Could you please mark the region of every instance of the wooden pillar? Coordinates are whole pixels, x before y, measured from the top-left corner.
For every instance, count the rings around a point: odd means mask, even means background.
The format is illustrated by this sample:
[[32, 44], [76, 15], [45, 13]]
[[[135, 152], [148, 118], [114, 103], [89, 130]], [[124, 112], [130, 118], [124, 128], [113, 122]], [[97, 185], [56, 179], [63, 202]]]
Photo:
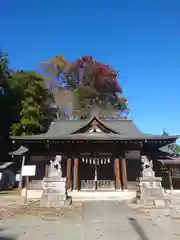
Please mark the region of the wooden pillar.
[[123, 185], [123, 189], [127, 189], [127, 172], [126, 163], [126, 159], [124, 158], [122, 158], [122, 173]]
[[49, 166], [50, 165], [46, 164], [45, 169], [45, 177], [48, 177], [48, 174]]
[[70, 189], [71, 179], [71, 160], [69, 157], [67, 160], [66, 175], [66, 187], [68, 191]]
[[74, 190], [78, 190], [78, 159], [76, 158], [75, 157], [74, 162], [73, 176]]
[[119, 158], [116, 158], [114, 162], [115, 177], [116, 181], [115, 179], [116, 182], [115, 187], [116, 185], [116, 189], [121, 189], [121, 182], [120, 173]]

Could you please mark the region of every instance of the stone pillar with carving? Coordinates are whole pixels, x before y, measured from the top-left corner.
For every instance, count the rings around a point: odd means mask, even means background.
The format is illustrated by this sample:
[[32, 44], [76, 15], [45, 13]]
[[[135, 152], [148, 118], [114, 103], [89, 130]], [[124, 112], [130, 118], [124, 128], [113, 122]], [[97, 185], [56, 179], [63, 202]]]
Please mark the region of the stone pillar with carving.
[[79, 188], [78, 183], [78, 158], [75, 158], [74, 161], [73, 177], [73, 187], [74, 185], [73, 189], [75, 190], [78, 190], [78, 186]]
[[62, 177], [62, 170], [61, 163], [62, 159], [61, 156], [56, 156], [54, 160], [52, 161], [51, 159], [48, 169], [48, 176], [44, 178], [43, 183], [44, 181], [43, 189], [43, 193], [40, 201], [40, 205], [43, 207], [58, 207], [66, 203], [66, 204], [70, 204], [72, 199], [67, 196], [66, 185], [66, 178]]
[[140, 203], [140, 204], [156, 206], [160, 207], [164, 207], [168, 205], [169, 204], [169, 200], [165, 198], [161, 183], [162, 179], [161, 177], [155, 177], [155, 174], [153, 170], [153, 161], [148, 159], [148, 157], [144, 155], [145, 156], [141, 156], [142, 168], [142, 177], [139, 178], [139, 180], [137, 192], [135, 200], [136, 203]]

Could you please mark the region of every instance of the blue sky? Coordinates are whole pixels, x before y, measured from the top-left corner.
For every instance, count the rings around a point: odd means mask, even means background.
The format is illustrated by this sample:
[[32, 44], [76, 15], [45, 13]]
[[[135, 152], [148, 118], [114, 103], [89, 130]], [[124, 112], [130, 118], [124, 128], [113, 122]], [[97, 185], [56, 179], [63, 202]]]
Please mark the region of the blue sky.
[[105, 1], [107, 0], [75, 1], [71, 0], [67, 1], [51, 0], [53, 1], [33, 0], [29, 1], [19, 0], [0, 0], [0, 6], [1, 10], [0, 19], [1, 26], [0, 37], [0, 45], [3, 50], [9, 53], [11, 67], [23, 69], [37, 69], [38, 63], [57, 54], [63, 54], [69, 61], [84, 55], [90, 55], [99, 60], [113, 67], [114, 69], [121, 70], [119, 81], [128, 100], [131, 111], [129, 118], [133, 120], [142, 131], [160, 134], [165, 127], [170, 134], [180, 134], [180, 19], [180, 1], [176, 0], [153, 0], [149, 1], [139, 0], [117, 0]]

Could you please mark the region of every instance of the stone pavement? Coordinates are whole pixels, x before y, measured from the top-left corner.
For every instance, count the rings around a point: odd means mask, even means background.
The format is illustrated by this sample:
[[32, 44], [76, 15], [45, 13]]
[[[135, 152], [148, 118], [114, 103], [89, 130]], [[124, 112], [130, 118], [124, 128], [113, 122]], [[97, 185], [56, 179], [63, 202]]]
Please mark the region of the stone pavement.
[[86, 202], [84, 205], [83, 225], [84, 225], [83, 229], [83, 233], [84, 239], [90, 240], [91, 239], [107, 239], [105, 240], [111, 239], [115, 240], [120, 238], [125, 239], [129, 239], [138, 240], [140, 239], [134, 228], [132, 227], [130, 218], [132, 218], [132, 212], [130, 208], [126, 205], [125, 204], [121, 205], [120, 202], [112, 202], [101, 201], [97, 202]]
[[[12, 237], [12, 239], [22, 240], [35, 239], [41, 240], [42, 239], [83, 240], [114, 240], [118, 239], [135, 240], [164, 240], [169, 239], [173, 240], [180, 239], [180, 233], [178, 233], [180, 222], [177, 221], [170, 218], [167, 210], [162, 209], [157, 210], [147, 209], [133, 209], [128, 206], [127, 202], [123, 201], [122, 202], [116, 201], [87, 201], [78, 206], [79, 211], [75, 211], [66, 217], [54, 218], [43, 218], [31, 212], [24, 214], [15, 214], [5, 218], [2, 218], [0, 224], [1, 236]], [[9, 238], [2, 238], [5, 239]]]
[[180, 239], [180, 232], [179, 227], [180, 221], [179, 223], [174, 220], [170, 218], [169, 211], [166, 209], [141, 209], [141, 212], [138, 208], [134, 211], [128, 206], [126, 201], [118, 202], [109, 202], [104, 201], [100, 202], [86, 202], [84, 205], [84, 218], [83, 225], [84, 223], [83, 233], [84, 239], [90, 240], [91, 239], [111, 239], [115, 240], [120, 238], [129, 240], [133, 239], [134, 240], [159, 240]]

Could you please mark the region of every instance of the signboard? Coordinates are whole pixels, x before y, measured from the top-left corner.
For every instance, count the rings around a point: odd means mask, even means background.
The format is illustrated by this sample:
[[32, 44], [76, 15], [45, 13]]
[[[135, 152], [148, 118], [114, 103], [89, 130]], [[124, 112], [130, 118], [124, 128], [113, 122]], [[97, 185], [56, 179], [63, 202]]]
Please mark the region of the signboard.
[[35, 176], [36, 170], [36, 165], [24, 165], [22, 168], [22, 176]]

